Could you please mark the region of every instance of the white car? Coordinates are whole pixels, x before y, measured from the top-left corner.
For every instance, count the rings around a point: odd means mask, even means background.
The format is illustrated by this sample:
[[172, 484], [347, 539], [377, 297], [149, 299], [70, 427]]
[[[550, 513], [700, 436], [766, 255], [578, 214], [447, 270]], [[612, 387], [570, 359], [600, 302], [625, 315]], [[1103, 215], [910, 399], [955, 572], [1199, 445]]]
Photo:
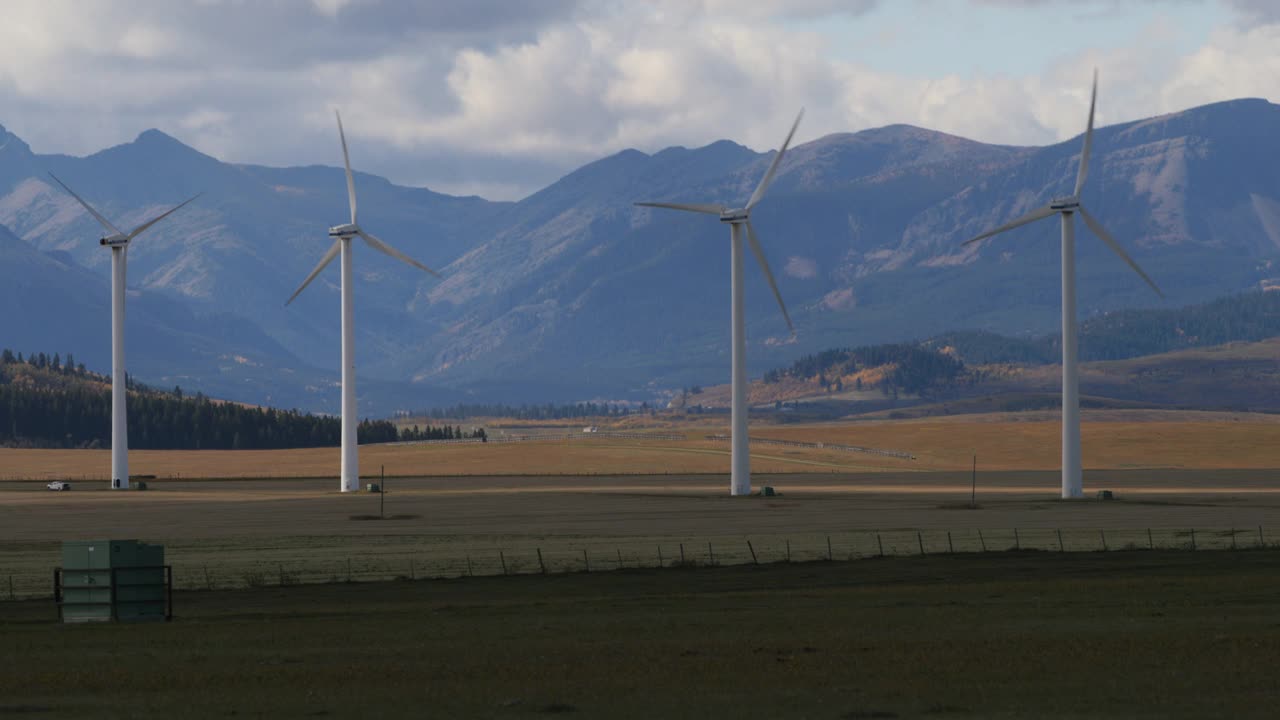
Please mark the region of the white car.
[[52, 481], [47, 484], [47, 489], [53, 491], [69, 491], [71, 488], [71, 483], [66, 481]]

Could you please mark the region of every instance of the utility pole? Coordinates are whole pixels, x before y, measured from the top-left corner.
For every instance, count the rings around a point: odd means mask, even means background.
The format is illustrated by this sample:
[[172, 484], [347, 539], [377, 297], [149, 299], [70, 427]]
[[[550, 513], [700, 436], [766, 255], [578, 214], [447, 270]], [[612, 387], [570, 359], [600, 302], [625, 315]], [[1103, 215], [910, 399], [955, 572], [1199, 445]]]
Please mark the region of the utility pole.
[[976, 509], [976, 450], [973, 454], [973, 459], [971, 481], [971, 508]]

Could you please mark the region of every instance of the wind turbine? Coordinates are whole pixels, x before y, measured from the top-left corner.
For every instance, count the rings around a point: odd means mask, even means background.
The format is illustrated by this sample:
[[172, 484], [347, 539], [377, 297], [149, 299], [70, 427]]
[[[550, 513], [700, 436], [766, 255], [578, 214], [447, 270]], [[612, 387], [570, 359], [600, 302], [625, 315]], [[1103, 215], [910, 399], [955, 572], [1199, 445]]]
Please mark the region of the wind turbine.
[[1097, 74], [1095, 70], [1088, 121], [1074, 192], [1071, 196], [1052, 200], [1048, 205], [965, 242], [969, 245], [1003, 232], [1055, 215], [1061, 217], [1061, 258], [1062, 388], [1062, 449], [1061, 494], [1064, 499], [1083, 498], [1078, 380], [1074, 215], [1078, 212], [1088, 228], [1131, 268], [1162, 298], [1163, 293], [1150, 277], [1144, 272], [1115, 239], [1081, 204], [1080, 196], [1088, 171], [1092, 145], [1097, 82]]
[[112, 250], [112, 413], [111, 432], [112, 444], [111, 467], [111, 488], [116, 489], [129, 489], [127, 422], [126, 375], [124, 349], [124, 335], [127, 249], [132, 240], [169, 215], [196, 199], [198, 194], [167, 211], [143, 223], [128, 233], [122, 232], [59, 179], [50, 172], [51, 177], [86, 209], [110, 234], [100, 239], [100, 244]]
[[744, 207], [739, 209], [731, 209], [720, 205], [655, 202], [637, 202], [637, 206], [664, 208], [719, 216], [720, 222], [729, 224], [731, 232], [731, 314], [732, 332], [731, 467], [731, 495], [748, 495], [751, 491], [749, 460], [747, 382], [745, 364], [745, 344], [743, 235], [744, 231], [753, 253], [767, 279], [789, 328], [794, 336], [795, 330], [763, 252], [761, 245], [749, 219], [751, 210], [760, 202], [779, 167], [803, 115], [801, 110], [785, 140], [757, 187]]
[[358, 236], [372, 248], [438, 277], [439, 273], [418, 262], [361, 229], [357, 223], [357, 202], [354, 181], [340, 115], [335, 110], [344, 159], [350, 212], [350, 223], [331, 227], [327, 233], [335, 240], [327, 252], [286, 303], [290, 304], [340, 252], [341, 331], [342, 335], [341, 360], [341, 449], [340, 488], [343, 493], [359, 490], [357, 438], [358, 421], [355, 388], [355, 366], [353, 320], [352, 255], [352, 239]]

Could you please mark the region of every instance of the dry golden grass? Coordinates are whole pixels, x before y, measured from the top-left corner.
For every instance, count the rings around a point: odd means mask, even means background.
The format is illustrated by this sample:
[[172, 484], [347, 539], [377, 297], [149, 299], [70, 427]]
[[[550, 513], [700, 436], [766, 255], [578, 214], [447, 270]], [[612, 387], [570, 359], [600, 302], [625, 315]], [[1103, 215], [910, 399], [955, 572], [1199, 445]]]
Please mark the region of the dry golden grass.
[[[963, 418], [762, 428], [753, 434], [760, 437], [840, 443], [903, 450], [917, 454], [918, 467], [934, 469], [965, 469], [976, 452], [981, 467], [990, 470], [1049, 470], [1059, 467], [1061, 422], [1055, 419], [1026, 422], [967, 417]], [[1280, 424], [1268, 420], [1228, 421], [1161, 421], [1143, 422], [1085, 422], [1082, 426], [1083, 466], [1098, 469], [1149, 468], [1236, 469], [1280, 467]]]
[[[753, 473], [793, 473], [872, 472], [888, 470], [965, 470], [975, 452], [983, 470], [1051, 470], [1059, 466], [1060, 423], [1049, 413], [1023, 415], [969, 416], [901, 421], [835, 423], [786, 426], [753, 426], [753, 437], [838, 443], [904, 451], [916, 455], [913, 461], [860, 453], [759, 444], [752, 446]], [[686, 427], [687, 441], [606, 438], [452, 445], [373, 445], [361, 447], [361, 475], [375, 477], [384, 469], [391, 476], [542, 475], [560, 476], [698, 474], [727, 472], [729, 444], [703, 439], [706, 434], [728, 432], [725, 426]], [[1146, 421], [1141, 414], [1121, 412], [1088, 412], [1083, 428], [1084, 466], [1091, 469], [1160, 468], [1213, 469], [1280, 469], [1280, 425], [1274, 418], [1245, 415], [1161, 413]], [[338, 463], [338, 448], [264, 451], [133, 451], [130, 455], [132, 473], [167, 478], [331, 477]], [[0, 479], [104, 478], [109, 467], [109, 450], [0, 450]]]
[[[385, 466], [387, 475], [416, 476], [501, 475], [505, 474], [536, 475], [691, 474], [724, 472], [729, 464], [728, 443], [702, 440], [649, 442], [600, 438], [589, 440], [444, 445], [371, 445], [360, 448], [360, 475], [375, 478]], [[338, 448], [260, 451], [131, 451], [130, 473], [168, 478], [326, 477], [334, 475], [340, 457]], [[0, 449], [0, 464], [3, 479], [104, 478], [110, 466], [108, 450], [46, 450]], [[753, 469], [760, 473], [856, 471], [890, 467], [910, 467], [905, 461], [863, 455], [763, 446], [753, 451]], [[689, 436], [702, 438], [701, 432]]]

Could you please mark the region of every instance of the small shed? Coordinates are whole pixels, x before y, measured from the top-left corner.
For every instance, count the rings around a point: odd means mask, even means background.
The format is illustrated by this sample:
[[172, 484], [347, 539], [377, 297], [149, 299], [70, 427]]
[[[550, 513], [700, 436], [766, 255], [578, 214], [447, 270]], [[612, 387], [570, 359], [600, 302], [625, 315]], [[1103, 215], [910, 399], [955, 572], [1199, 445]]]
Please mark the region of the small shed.
[[60, 618], [66, 623], [122, 621], [130, 622], [169, 620], [172, 614], [172, 569], [164, 561], [164, 546], [131, 540], [94, 540], [90, 541], [64, 541], [62, 551], [62, 566], [55, 570], [54, 583]]

